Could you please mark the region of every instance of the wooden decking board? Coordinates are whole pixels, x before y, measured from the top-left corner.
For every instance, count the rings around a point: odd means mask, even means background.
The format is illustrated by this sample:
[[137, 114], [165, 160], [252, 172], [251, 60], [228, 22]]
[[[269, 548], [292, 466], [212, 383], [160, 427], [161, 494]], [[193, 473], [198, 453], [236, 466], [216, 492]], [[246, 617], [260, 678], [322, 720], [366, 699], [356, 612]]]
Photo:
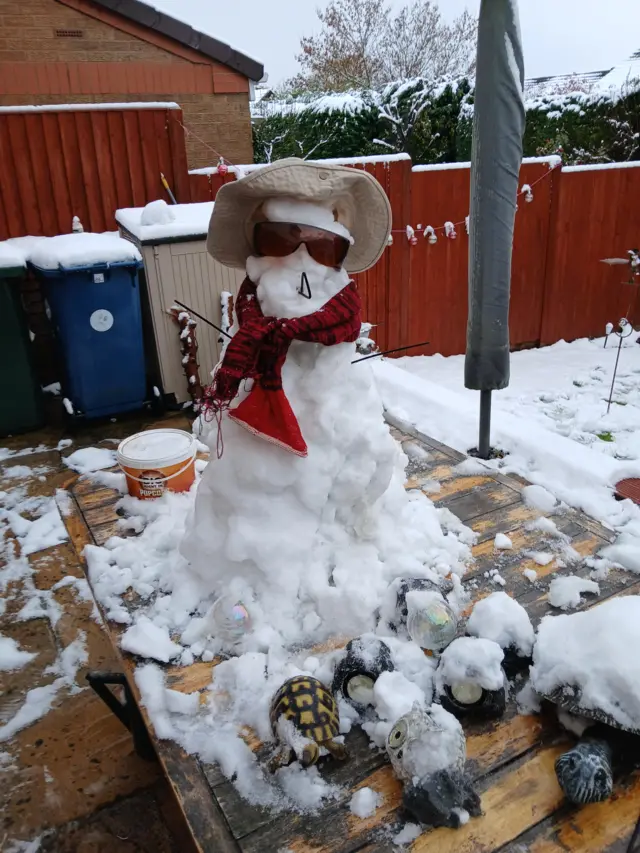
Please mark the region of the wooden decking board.
[[[622, 852], [621, 839], [629, 839], [637, 816], [633, 798], [640, 790], [638, 777], [620, 781], [614, 801], [580, 811], [567, 808], [552, 770], [555, 757], [569, 742], [552, 715], [520, 716], [512, 700], [502, 721], [466, 725], [468, 767], [483, 794], [484, 815], [455, 832], [443, 829], [426, 832], [410, 846], [412, 853], [558, 853], [562, 850]], [[205, 766], [169, 741], [155, 741], [158, 756], [200, 853], [274, 853], [281, 849], [301, 853], [379, 853], [393, 849], [392, 837], [407, 819], [398, 812], [402, 791], [382, 751], [372, 750], [364, 733], [357, 728], [346, 737], [352, 754], [345, 764], [326, 759], [319, 767], [323, 777], [341, 787], [341, 793], [317, 815], [275, 814], [250, 806], [215, 765]], [[458, 473], [456, 466], [466, 457], [414, 431], [391, 430], [400, 442], [423, 443], [428, 457], [410, 460], [408, 488], [423, 488], [437, 506], [448, 508], [477, 533], [476, 562], [468, 574], [473, 602], [500, 588], [483, 575], [496, 567], [505, 581], [504, 590], [524, 604], [535, 623], [551, 610], [547, 600], [548, 581], [553, 573], [588, 575], [590, 570], [583, 562], [559, 568], [555, 558], [546, 568], [536, 564], [523, 552], [555, 549], [558, 541], [539, 531], [527, 530], [525, 525], [545, 514], [522, 503], [521, 491], [526, 481], [491, 471], [471, 476]], [[78, 554], [89, 540], [102, 545], [111, 535], [123, 535], [115, 508], [120, 493], [79, 480], [73, 489], [76, 510], [66, 522]], [[582, 557], [593, 554], [610, 541], [613, 532], [578, 512], [565, 509], [552, 516], [559, 530], [571, 539], [571, 545]], [[166, 668], [168, 686], [184, 692], [206, 691], [216, 662]], [[583, 610], [615, 595], [640, 594], [640, 580], [634, 575], [615, 569], [601, 582], [601, 597], [585, 597]], [[355, 790], [368, 785], [383, 794], [383, 803], [372, 818], [361, 820], [350, 814], [349, 802]], [[493, 539], [498, 532], [508, 533], [515, 549], [494, 554]], [[122, 661], [137, 696], [133, 673], [136, 662], [126, 655]], [[251, 737], [248, 744], [263, 758], [270, 750]], [[526, 567], [538, 571], [538, 580], [533, 585], [521, 574]], [[599, 839], [580, 848], [581, 831]], [[110, 626], [115, 646], [121, 628]], [[432, 492], [434, 479], [440, 483], [440, 492]]]

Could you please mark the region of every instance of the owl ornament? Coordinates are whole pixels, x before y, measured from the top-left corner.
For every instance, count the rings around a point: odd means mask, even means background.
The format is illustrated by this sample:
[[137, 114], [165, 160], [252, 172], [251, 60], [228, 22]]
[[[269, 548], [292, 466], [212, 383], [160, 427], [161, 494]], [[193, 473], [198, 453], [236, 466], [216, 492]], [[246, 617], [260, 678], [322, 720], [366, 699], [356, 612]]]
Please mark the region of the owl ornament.
[[398, 720], [388, 736], [386, 749], [396, 776], [404, 783], [403, 806], [420, 823], [437, 827], [460, 828], [471, 816], [475, 817], [481, 814], [480, 798], [473, 788], [470, 778], [465, 774], [466, 744], [462, 727], [455, 717], [439, 705], [434, 704], [426, 708], [415, 703], [411, 711]]

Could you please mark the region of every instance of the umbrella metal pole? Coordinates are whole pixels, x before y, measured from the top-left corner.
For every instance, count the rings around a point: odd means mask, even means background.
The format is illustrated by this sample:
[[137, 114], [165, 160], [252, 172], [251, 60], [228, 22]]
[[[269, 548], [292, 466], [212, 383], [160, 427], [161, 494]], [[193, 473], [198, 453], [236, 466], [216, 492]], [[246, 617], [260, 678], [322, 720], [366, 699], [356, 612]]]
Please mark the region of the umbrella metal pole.
[[492, 391], [482, 390], [480, 393], [480, 422], [478, 452], [479, 457], [483, 459], [490, 459], [490, 438], [491, 416], [491, 409]]

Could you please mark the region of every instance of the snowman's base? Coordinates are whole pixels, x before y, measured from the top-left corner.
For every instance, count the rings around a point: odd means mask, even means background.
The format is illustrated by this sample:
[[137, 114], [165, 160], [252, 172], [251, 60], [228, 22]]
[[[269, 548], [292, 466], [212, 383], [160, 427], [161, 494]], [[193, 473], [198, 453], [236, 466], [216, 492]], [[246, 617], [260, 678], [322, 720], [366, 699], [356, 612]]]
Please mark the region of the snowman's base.
[[[393, 839], [410, 819], [401, 809], [402, 789], [381, 751], [371, 749], [370, 741], [358, 726], [345, 737], [351, 758], [343, 764], [324, 757], [317, 766], [321, 777], [337, 786], [337, 795], [313, 814], [273, 813], [249, 804], [218, 768], [184, 752], [174, 741], [157, 737], [144, 706], [142, 713], [177, 806], [183, 829], [196, 850], [230, 853], [259, 853], [290, 849], [305, 853], [321, 849], [327, 853], [350, 853], [361, 848], [376, 853], [393, 848]], [[482, 796], [483, 815], [454, 831], [446, 828], [430, 831], [417, 842], [416, 850], [484, 849], [488, 853], [502, 849], [557, 849], [557, 837], [588, 839], [590, 850], [625, 849], [637, 819], [640, 777], [629, 774], [620, 779], [615, 796], [600, 819], [589, 810], [567, 810], [555, 779], [554, 760], [572, 744], [553, 715], [520, 716], [512, 699], [501, 722], [466, 721], [468, 768]], [[468, 577], [476, 582], [468, 588], [474, 600], [498, 589], [484, 572], [494, 566], [493, 539], [499, 531], [522, 539], [530, 550], [542, 549], [543, 532], [526, 530], [526, 524], [541, 513], [522, 504], [520, 481], [494, 473], [460, 477], [454, 469], [465, 457], [430, 438], [392, 429], [395, 439], [420, 445], [426, 452], [421, 459], [413, 453], [410, 489], [438, 480], [441, 491], [430, 496], [479, 533], [475, 563]], [[121, 496], [86, 479], [71, 484], [71, 513], [63, 517], [80, 560], [85, 544], [103, 544], [111, 535], [122, 535], [115, 506]], [[524, 557], [516, 551], [503, 555], [500, 571], [507, 592], [521, 601], [535, 622], [549, 610], [545, 598], [535, 595], [522, 573]], [[581, 513], [570, 511], [554, 520], [584, 557], [594, 554], [609, 540], [609, 532]], [[184, 694], [200, 693], [205, 705], [216, 661], [164, 667], [167, 686]], [[609, 596], [640, 591], [640, 581], [634, 576], [613, 568], [601, 589], [601, 598], [585, 602], [586, 607]], [[355, 791], [367, 785], [383, 797], [373, 817], [362, 821], [350, 813], [349, 802]], [[122, 663], [134, 697], [140, 699], [133, 672], [142, 661], [124, 654]], [[251, 732], [246, 732], [246, 740], [265, 769], [272, 747], [262, 746]], [[109, 623], [108, 632], [117, 654], [123, 627]], [[140, 602], [125, 595], [122, 606], [134, 611]], [[552, 563], [548, 570], [570, 575], [576, 567], [558, 570]], [[212, 741], [218, 735], [212, 727]]]

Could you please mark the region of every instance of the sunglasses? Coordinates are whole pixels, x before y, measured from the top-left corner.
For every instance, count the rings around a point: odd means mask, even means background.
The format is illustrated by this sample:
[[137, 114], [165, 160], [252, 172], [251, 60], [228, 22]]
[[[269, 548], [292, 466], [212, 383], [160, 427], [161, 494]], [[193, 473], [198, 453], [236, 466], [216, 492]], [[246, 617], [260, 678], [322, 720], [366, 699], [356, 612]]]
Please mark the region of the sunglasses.
[[311, 258], [323, 266], [338, 268], [342, 266], [351, 245], [348, 239], [330, 231], [312, 226], [280, 222], [262, 222], [255, 225], [254, 232], [254, 249], [258, 255], [270, 257], [283, 257], [293, 254], [301, 245], [305, 245]]

